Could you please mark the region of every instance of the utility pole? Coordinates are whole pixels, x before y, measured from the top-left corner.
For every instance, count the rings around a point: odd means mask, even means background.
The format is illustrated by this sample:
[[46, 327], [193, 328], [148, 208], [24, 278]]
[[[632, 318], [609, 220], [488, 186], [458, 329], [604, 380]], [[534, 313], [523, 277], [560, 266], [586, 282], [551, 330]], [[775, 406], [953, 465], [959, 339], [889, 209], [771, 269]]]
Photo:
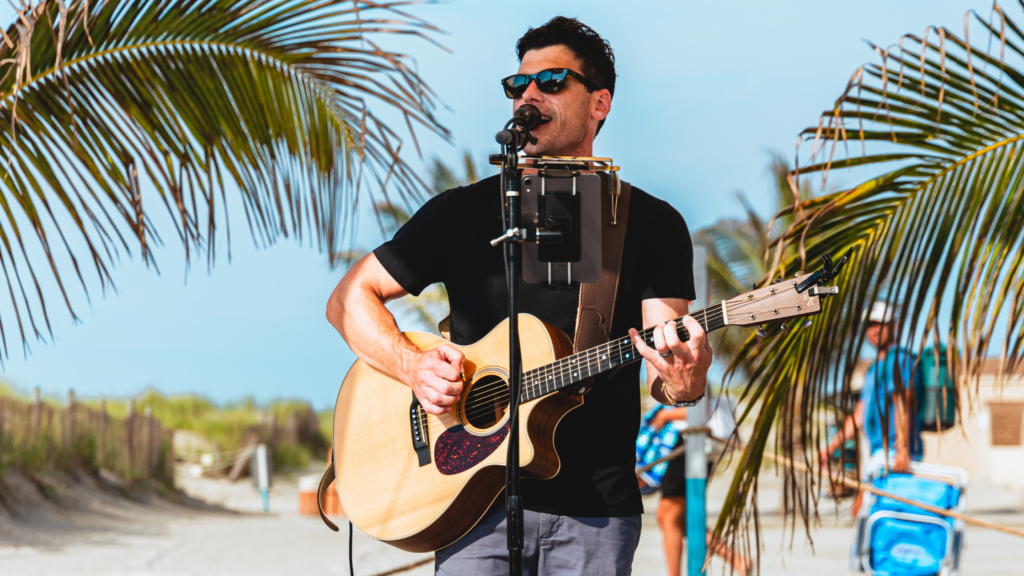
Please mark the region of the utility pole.
[[[706, 447], [707, 439], [705, 434], [688, 434], [685, 438], [686, 508], [687, 576], [705, 576], [703, 568], [707, 550], [705, 537], [707, 520], [706, 505], [707, 462]], [[693, 269], [697, 300], [692, 303], [691, 309], [700, 309], [708, 305], [707, 255], [704, 247], [694, 245], [693, 254]], [[687, 408], [687, 417], [688, 429], [706, 425], [710, 415], [709, 408], [710, 398], [706, 395], [704, 400], [695, 406]]]

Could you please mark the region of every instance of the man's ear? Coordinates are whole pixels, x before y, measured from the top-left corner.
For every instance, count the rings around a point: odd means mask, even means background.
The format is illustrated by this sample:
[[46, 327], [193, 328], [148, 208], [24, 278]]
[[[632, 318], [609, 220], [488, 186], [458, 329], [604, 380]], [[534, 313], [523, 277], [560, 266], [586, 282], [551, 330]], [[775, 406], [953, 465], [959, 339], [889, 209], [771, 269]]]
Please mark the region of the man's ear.
[[592, 102], [592, 119], [599, 120], [597, 121], [603, 120], [609, 115], [611, 108], [611, 103], [612, 97], [610, 93], [607, 89], [602, 89], [591, 94]]

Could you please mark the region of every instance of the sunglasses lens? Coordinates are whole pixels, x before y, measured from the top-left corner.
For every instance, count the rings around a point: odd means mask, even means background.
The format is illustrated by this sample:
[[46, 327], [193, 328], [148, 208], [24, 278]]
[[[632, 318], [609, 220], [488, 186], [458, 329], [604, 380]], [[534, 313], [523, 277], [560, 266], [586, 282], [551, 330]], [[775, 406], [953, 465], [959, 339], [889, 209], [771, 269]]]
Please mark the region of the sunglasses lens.
[[556, 93], [562, 90], [565, 86], [565, 82], [567, 74], [565, 70], [546, 70], [537, 74], [537, 85], [540, 90], [545, 93]]
[[521, 97], [526, 90], [531, 80], [529, 76], [525, 75], [514, 75], [502, 81], [506, 96], [511, 99], [515, 99]]

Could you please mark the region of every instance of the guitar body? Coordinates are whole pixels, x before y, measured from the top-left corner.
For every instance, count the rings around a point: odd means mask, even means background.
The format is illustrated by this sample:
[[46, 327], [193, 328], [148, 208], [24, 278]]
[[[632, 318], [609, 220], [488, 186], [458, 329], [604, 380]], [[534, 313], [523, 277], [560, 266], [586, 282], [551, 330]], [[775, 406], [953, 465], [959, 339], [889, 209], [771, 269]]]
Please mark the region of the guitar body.
[[[408, 386], [358, 360], [342, 383], [335, 410], [333, 438], [337, 489], [347, 518], [366, 535], [410, 552], [429, 552], [452, 544], [473, 528], [504, 489], [508, 426], [508, 328], [506, 319], [479, 342], [468, 346], [453, 345], [465, 354], [463, 369], [465, 389], [455, 410], [440, 416], [428, 415], [420, 408]], [[553, 444], [556, 425], [567, 412], [583, 403], [579, 385], [520, 405], [520, 461], [523, 478], [553, 478], [561, 466]], [[564, 333], [528, 314], [519, 315], [523, 372], [540, 367], [573, 353], [570, 340]], [[430, 334], [414, 332], [406, 334], [420, 349], [431, 349], [449, 342]]]

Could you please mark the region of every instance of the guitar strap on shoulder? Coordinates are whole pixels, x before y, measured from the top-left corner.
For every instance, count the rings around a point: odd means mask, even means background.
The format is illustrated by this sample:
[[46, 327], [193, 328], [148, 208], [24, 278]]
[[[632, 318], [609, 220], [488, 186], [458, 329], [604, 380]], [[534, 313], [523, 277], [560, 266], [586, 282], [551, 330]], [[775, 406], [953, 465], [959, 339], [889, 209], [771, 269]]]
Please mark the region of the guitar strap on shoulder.
[[331, 459], [323, 476], [318, 487], [317, 496], [317, 504], [320, 516], [323, 522], [331, 529], [336, 532], [340, 531], [336, 524], [329, 519], [324, 510], [323, 501], [325, 493], [331, 488], [333, 482], [335, 481], [336, 475], [333, 458], [333, 451], [332, 449]]
[[615, 172], [606, 180], [611, 186], [611, 194], [602, 194], [602, 270], [600, 280], [596, 283], [585, 283], [581, 285], [574, 341], [574, 350], [578, 352], [606, 342], [610, 340], [613, 315], [619, 284], [624, 242], [628, 223], [631, 188], [629, 183], [619, 180]]

